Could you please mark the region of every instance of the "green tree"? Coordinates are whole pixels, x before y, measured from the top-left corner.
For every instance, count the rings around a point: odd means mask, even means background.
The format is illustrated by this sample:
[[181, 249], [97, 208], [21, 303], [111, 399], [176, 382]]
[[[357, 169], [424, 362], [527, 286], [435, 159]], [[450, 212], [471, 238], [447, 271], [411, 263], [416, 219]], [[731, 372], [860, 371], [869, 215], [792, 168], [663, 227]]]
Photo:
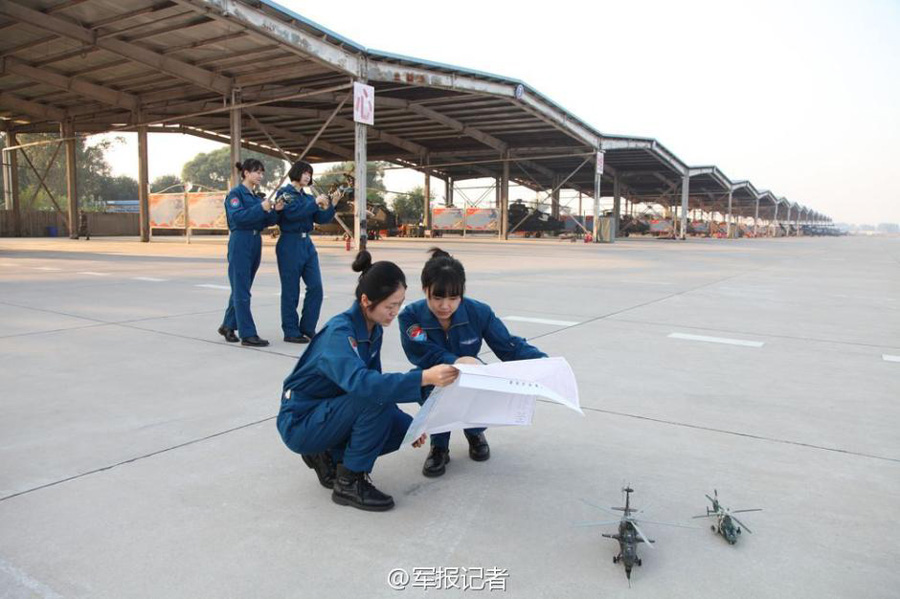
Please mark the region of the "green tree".
[[[423, 222], [424, 208], [424, 190], [422, 186], [418, 186], [406, 194], [400, 194], [395, 197], [393, 201], [393, 210], [397, 216], [398, 222], [409, 224], [416, 224]], [[435, 199], [434, 193], [431, 193], [430, 201]]]
[[[230, 183], [230, 179], [233, 167], [228, 146], [206, 153], [200, 153], [184, 165], [181, 174], [181, 180], [211, 190], [228, 190]], [[243, 151], [241, 159], [255, 158], [261, 161], [265, 168], [265, 177], [261, 187], [269, 190], [278, 184], [285, 171], [285, 162], [281, 159], [250, 151]]]
[[182, 188], [177, 186], [182, 186], [182, 180], [177, 175], [167, 174], [156, 178], [151, 182], [150, 187], [152, 193], [175, 192], [181, 192]]
[[[379, 203], [384, 204], [384, 196], [386, 189], [383, 180], [386, 163], [382, 162], [367, 162], [367, 178], [366, 182], [367, 192], [367, 203]], [[355, 162], [344, 162], [333, 166], [322, 173], [315, 174], [314, 181], [318, 190], [325, 192], [335, 183], [344, 183], [344, 173], [355, 174]]]
[[138, 181], [131, 177], [123, 175], [115, 177], [108, 177], [102, 180], [100, 185], [99, 196], [102, 202], [138, 201], [139, 185]]
[[[54, 209], [50, 197], [40, 184], [39, 176], [32, 170], [23, 153], [23, 151], [42, 175], [52, 158], [52, 163], [44, 183], [50, 190], [63, 211], [66, 211], [67, 195], [65, 147], [60, 147], [57, 151], [58, 144], [52, 143], [36, 146], [32, 146], [18, 151], [18, 169], [20, 196], [23, 210]], [[76, 180], [79, 204], [89, 208], [102, 202], [101, 192], [106, 180], [110, 178], [111, 169], [104, 155], [113, 146], [124, 141], [122, 137], [108, 138], [89, 145], [83, 137], [76, 140]], [[19, 144], [54, 140], [58, 138], [56, 134], [42, 133], [40, 134], [21, 134], [16, 138]]]

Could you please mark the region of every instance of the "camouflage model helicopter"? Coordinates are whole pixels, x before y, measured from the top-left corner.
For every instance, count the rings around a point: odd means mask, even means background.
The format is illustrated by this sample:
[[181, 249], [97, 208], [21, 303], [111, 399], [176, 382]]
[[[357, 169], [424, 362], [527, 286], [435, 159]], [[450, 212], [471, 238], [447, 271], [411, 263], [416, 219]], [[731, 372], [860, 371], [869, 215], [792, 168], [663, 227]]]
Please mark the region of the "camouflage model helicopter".
[[619, 542], [619, 553], [613, 557], [613, 564], [622, 563], [630, 586], [632, 568], [636, 565], [642, 567], [642, 561], [637, 554], [637, 547], [639, 543], [646, 543], [650, 549], [655, 540], [648, 538], [639, 527], [638, 523], [648, 523], [687, 528], [694, 527], [662, 522], [658, 522], [645, 519], [639, 519], [634, 516], [644, 511], [630, 507], [630, 494], [635, 491], [627, 485], [622, 490], [625, 495], [625, 506], [607, 509], [585, 500], [581, 500], [588, 505], [614, 515], [617, 512], [624, 512], [620, 519], [598, 522], [587, 522], [575, 524], [578, 526], [597, 526], [618, 523], [618, 532], [614, 534], [601, 533], [603, 537], [614, 539]]
[[[332, 184], [326, 193], [330, 196], [339, 198], [335, 204], [335, 217], [331, 222], [324, 225], [316, 225], [316, 230], [329, 234], [341, 235], [345, 234], [353, 236], [353, 226], [356, 208], [354, 199], [355, 183], [355, 177], [349, 173], [343, 173], [343, 180]], [[395, 235], [398, 229], [395, 215], [383, 204], [379, 202], [367, 202], [366, 211], [366, 226], [369, 239], [377, 238], [379, 231], [387, 230], [389, 235]]]
[[731, 544], [734, 545], [742, 531], [741, 527], [751, 533], [753, 532], [733, 514], [747, 512], [762, 511], [762, 508], [734, 510], [722, 506], [718, 499], [717, 490], [714, 489], [714, 497], [706, 496], [712, 504], [712, 508], [706, 507], [707, 514], [696, 516], [694, 518], [716, 517], [716, 523], [710, 526], [711, 530], [720, 535]]

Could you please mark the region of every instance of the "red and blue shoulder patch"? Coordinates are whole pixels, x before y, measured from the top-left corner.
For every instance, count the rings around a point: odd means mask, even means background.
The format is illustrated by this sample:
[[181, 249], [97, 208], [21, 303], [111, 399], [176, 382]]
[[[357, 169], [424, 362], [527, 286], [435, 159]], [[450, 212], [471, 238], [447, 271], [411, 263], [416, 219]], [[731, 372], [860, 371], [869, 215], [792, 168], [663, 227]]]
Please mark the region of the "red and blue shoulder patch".
[[421, 342], [425, 342], [427, 338], [425, 331], [418, 324], [414, 324], [409, 327], [406, 332], [409, 338], [414, 341]]
[[232, 197], [229, 202], [232, 208], [236, 208], [240, 206], [240, 202], [239, 198], [236, 197]]

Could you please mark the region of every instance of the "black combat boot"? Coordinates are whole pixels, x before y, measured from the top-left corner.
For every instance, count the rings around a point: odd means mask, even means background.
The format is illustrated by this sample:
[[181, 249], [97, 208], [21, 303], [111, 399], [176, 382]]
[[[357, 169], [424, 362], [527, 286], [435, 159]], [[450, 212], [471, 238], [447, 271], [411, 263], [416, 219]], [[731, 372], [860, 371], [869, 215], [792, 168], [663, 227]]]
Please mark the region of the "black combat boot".
[[234, 329], [228, 328], [223, 325], [218, 328], [218, 333], [224, 337], [226, 341], [231, 342], [236, 342], [241, 341], [235, 333]]
[[481, 432], [474, 435], [465, 434], [469, 445], [469, 455], [472, 460], [481, 462], [490, 459], [490, 448], [483, 432]]
[[301, 455], [304, 462], [308, 467], [314, 470], [321, 485], [326, 488], [331, 489], [333, 488], [336, 470], [329, 451], [313, 454], [305, 454]]
[[449, 449], [447, 448], [432, 446], [424, 464], [422, 472], [427, 477], [437, 477], [445, 474], [446, 464], [450, 461], [449, 454]]
[[333, 487], [332, 500], [339, 505], [349, 505], [365, 511], [385, 511], [390, 509], [395, 505], [392, 497], [380, 491], [372, 484], [367, 472], [355, 472], [346, 468], [340, 462], [337, 466]]
[[245, 338], [241, 339], [241, 344], [245, 346], [260, 347], [265, 347], [269, 345], [268, 341], [260, 338], [259, 336], [252, 336]]

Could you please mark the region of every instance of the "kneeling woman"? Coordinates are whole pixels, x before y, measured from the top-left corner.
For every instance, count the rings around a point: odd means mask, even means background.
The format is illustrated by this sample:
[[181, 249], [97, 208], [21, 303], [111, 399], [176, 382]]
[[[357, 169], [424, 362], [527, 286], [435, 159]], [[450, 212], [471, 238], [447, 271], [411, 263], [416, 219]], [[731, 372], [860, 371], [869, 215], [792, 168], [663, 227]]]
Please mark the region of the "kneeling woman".
[[[277, 425], [283, 441], [293, 451], [301, 454], [307, 465], [315, 470], [322, 485], [331, 489], [333, 502], [372, 511], [384, 511], [393, 507], [393, 499], [373, 486], [368, 477], [378, 456], [398, 450], [412, 420], [410, 416], [398, 408], [396, 404], [419, 402], [423, 386], [444, 386], [453, 382], [459, 372], [451, 366], [439, 365], [406, 373], [381, 374], [382, 327], [391, 325], [403, 303], [407, 287], [404, 272], [393, 262], [380, 261], [373, 264], [369, 253], [363, 249], [357, 256], [352, 269], [360, 274], [355, 294], [356, 300], [350, 309], [332, 318], [314, 338], [285, 382]], [[424, 441], [424, 436], [414, 444], [419, 447]]]
[[[548, 357], [544, 353], [526, 342], [524, 338], [513, 336], [488, 305], [464, 296], [465, 288], [465, 272], [462, 264], [448, 253], [433, 247], [430, 251], [432, 256], [423, 267], [421, 281], [426, 297], [407, 306], [400, 315], [401, 342], [408, 359], [419, 368], [429, 368], [439, 364], [469, 363], [476, 364], [481, 363], [477, 357], [484, 341], [501, 361], [510, 361]], [[450, 432], [432, 435], [430, 452], [423, 467], [423, 475], [430, 477], [442, 476], [448, 463]], [[484, 434], [484, 428], [472, 428], [464, 430], [469, 446], [469, 457], [476, 461], [487, 461], [490, 456], [490, 449]]]

